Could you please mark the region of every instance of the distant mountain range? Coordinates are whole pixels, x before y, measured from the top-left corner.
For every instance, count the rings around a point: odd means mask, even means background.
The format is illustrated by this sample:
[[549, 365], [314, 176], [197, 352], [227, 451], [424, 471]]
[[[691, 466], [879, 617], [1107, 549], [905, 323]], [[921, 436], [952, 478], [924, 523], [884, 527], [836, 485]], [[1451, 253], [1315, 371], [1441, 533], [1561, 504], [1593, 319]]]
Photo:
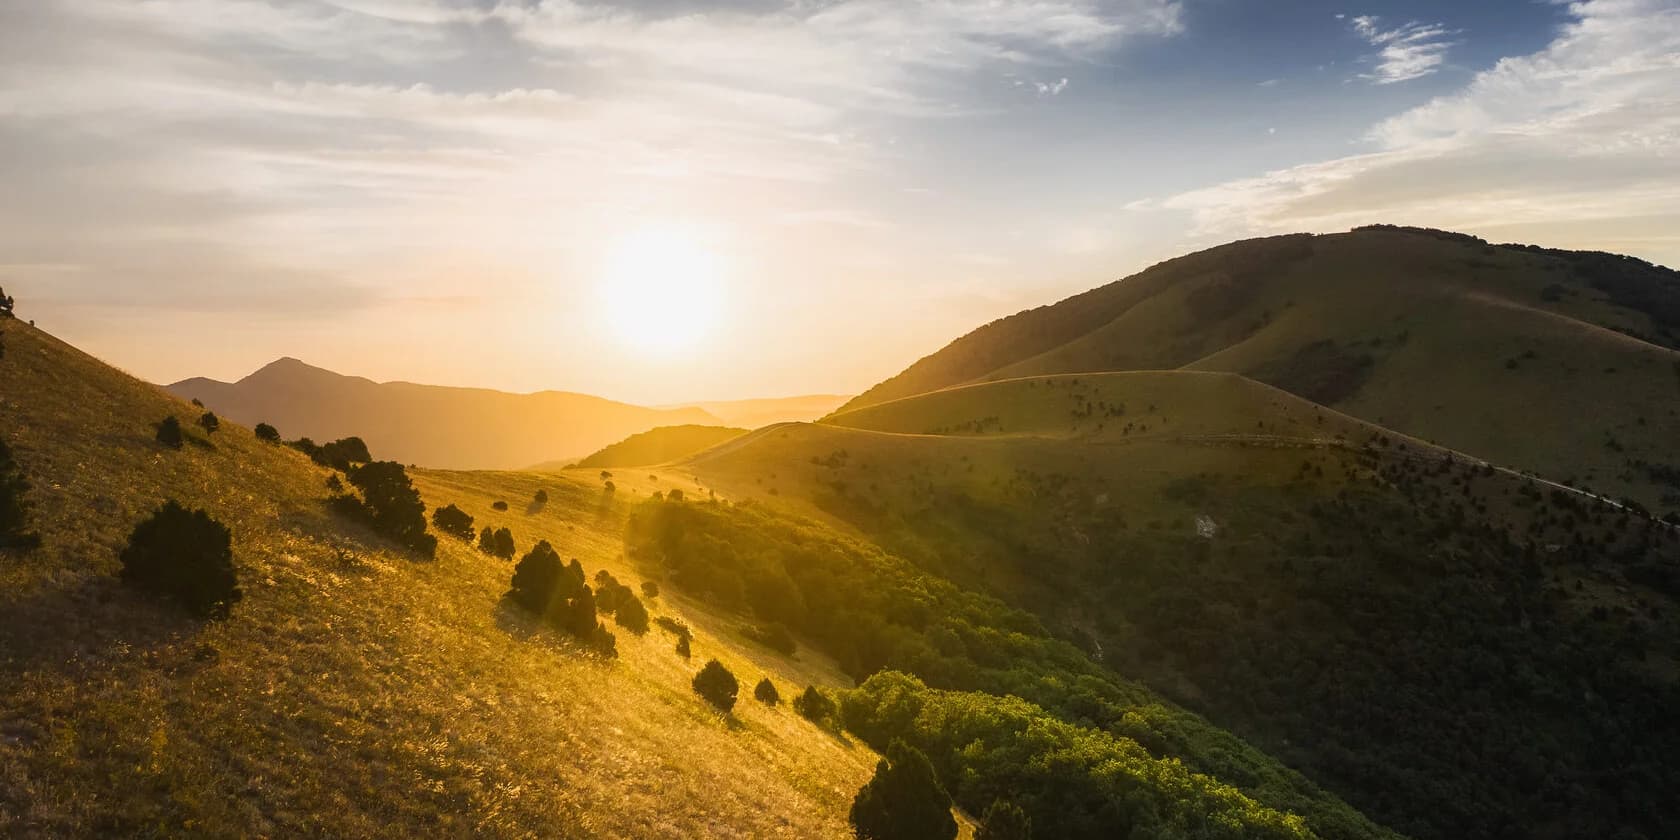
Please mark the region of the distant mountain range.
[[510, 469], [581, 457], [632, 435], [660, 426], [750, 424], [814, 418], [845, 401], [845, 397], [803, 397], [711, 403], [717, 413], [695, 406], [650, 408], [577, 393], [549, 391], [518, 395], [494, 390], [374, 381], [319, 368], [293, 358], [282, 358], [233, 383], [198, 377], [165, 386], [172, 394], [200, 401], [221, 416], [247, 426], [264, 421], [277, 427], [286, 438], [310, 437], [322, 441], [353, 435], [363, 437], [376, 457], [445, 469]]

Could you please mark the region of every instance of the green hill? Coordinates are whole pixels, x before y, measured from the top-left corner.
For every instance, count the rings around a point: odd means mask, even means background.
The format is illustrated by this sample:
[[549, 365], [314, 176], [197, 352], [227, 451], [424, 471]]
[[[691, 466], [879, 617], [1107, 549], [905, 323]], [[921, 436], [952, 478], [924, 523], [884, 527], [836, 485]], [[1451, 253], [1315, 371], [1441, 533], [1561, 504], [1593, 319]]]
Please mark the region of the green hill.
[[699, 455], [684, 466], [720, 494], [747, 495], [834, 523], [951, 580], [1022, 606], [1105, 663], [1251, 741], [1386, 825], [1423, 838], [1612, 836], [1620, 829], [1667, 837], [1680, 823], [1660, 791], [1680, 780], [1680, 733], [1665, 710], [1680, 700], [1675, 678], [1680, 660], [1680, 540], [1675, 529], [1629, 511], [1368, 424], [1239, 376], [1186, 372], [1035, 377], [955, 388], [843, 412], [822, 424], [776, 426]]
[[1329, 236], [1296, 235], [1234, 243], [1169, 261], [1133, 276], [1058, 303], [999, 320], [968, 334], [850, 402], [848, 410], [965, 383], [1052, 374], [1128, 370], [1209, 370], [1244, 374], [1365, 420], [1506, 465], [1585, 486], [1680, 516], [1680, 481], [1673, 444], [1680, 427], [1680, 274], [1630, 258], [1604, 254], [1492, 245], [1471, 237], [1417, 229], [1370, 228]]
[[746, 433], [747, 429], [702, 425], [664, 426], [636, 434], [602, 449], [579, 461], [576, 466], [583, 468], [614, 468], [657, 465], [684, 458]]
[[[19, 322], [7, 321], [0, 370], [0, 429], [29, 482], [30, 524], [44, 540], [34, 552], [0, 550], [0, 835], [11, 837], [125, 836], [844, 837], [851, 798], [877, 760], [872, 750], [826, 733], [789, 711], [743, 701], [727, 721], [709, 710], [688, 685], [698, 665], [715, 655], [749, 685], [767, 674], [789, 695], [807, 684], [849, 683], [818, 653], [787, 658], [739, 637], [734, 622], [675, 592], [650, 601], [649, 610], [693, 627], [693, 661], [677, 657], [664, 631], [638, 636], [617, 627], [618, 659], [603, 663], [504, 603], [512, 566], [446, 536], [433, 560], [417, 560], [326, 509], [326, 470], [229, 422], [208, 437], [192, 423], [198, 410]], [[428, 472], [415, 475], [429, 508], [453, 502], [487, 524], [511, 527], [522, 553], [539, 538], [632, 584], [641, 578], [621, 560], [626, 502], [606, 501], [594, 476]], [[202, 623], [119, 584], [117, 555], [135, 524], [168, 497], [205, 510], [229, 526], [243, 597], [225, 621]], [[174, 451], [155, 443], [152, 424], [171, 413], [185, 420], [190, 442]], [[493, 512], [495, 499], [527, 499], [546, 488], [551, 502], [533, 514]]]

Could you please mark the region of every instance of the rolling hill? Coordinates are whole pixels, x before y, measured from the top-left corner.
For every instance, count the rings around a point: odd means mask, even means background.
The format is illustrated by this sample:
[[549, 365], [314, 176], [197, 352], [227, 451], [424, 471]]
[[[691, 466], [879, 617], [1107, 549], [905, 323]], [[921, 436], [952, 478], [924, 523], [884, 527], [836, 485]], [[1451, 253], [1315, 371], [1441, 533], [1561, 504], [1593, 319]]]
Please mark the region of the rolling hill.
[[[844, 837], [849, 803], [877, 759], [866, 747], [746, 697], [727, 720], [710, 711], [688, 686], [698, 664], [716, 656], [749, 683], [768, 674], [790, 697], [799, 686], [849, 683], [816, 651], [785, 657], [739, 637], [734, 621], [675, 591], [650, 602], [650, 611], [692, 627], [694, 661], [673, 654], [670, 634], [618, 632], [618, 659], [602, 662], [504, 602], [512, 566], [447, 537], [432, 560], [419, 560], [327, 510], [326, 470], [229, 422], [209, 436], [190, 424], [188, 446], [174, 451], [155, 442], [152, 424], [172, 413], [190, 421], [198, 410], [21, 323], [7, 320], [0, 369], [0, 431], [29, 481], [30, 524], [44, 540], [36, 551], [0, 550], [0, 835], [19, 838], [89, 836]], [[595, 476], [426, 472], [414, 475], [430, 508], [452, 503], [514, 532], [521, 550], [544, 538], [594, 572], [639, 580], [621, 557], [627, 503], [604, 499]], [[119, 584], [117, 555], [135, 524], [168, 497], [205, 510], [232, 529], [235, 566], [245, 595], [225, 621], [202, 622]], [[533, 514], [496, 512], [492, 500], [528, 497], [547, 488], [550, 504]]]
[[852, 397], [837, 395], [804, 395], [790, 397], [704, 402], [675, 406], [669, 408], [697, 408], [721, 420], [725, 425], [752, 429], [773, 423], [814, 421], [834, 411], [849, 401]]
[[1673, 443], [1680, 435], [1680, 274], [1629, 257], [1490, 244], [1473, 237], [1419, 229], [1372, 227], [1332, 236], [1295, 235], [1239, 242], [1168, 261], [1126, 279], [979, 328], [849, 402], [843, 411], [967, 383], [1053, 374], [1131, 370], [1200, 370], [1239, 373], [1382, 426], [1508, 466], [1580, 485], [1680, 516], [1680, 475]]
[[288, 358], [276, 361], [232, 384], [197, 377], [168, 385], [168, 391], [187, 399], [197, 399], [220, 415], [247, 426], [267, 421], [289, 438], [308, 437], [324, 441], [354, 435], [362, 437], [377, 454], [403, 462], [441, 468], [513, 469], [543, 462], [577, 457], [653, 427], [688, 424], [717, 424], [717, 418], [697, 408], [652, 409], [581, 394], [558, 392], [515, 394], [490, 390], [422, 385], [403, 382], [377, 383], [367, 379], [341, 375]]
[[747, 433], [748, 429], [715, 426], [685, 425], [659, 428], [636, 434], [593, 453], [576, 464], [579, 468], [613, 468], [657, 465], [684, 458]]
[[1672, 527], [1598, 499], [1397, 433], [1234, 374], [1182, 371], [1035, 376], [956, 387], [839, 412], [823, 423], [773, 426], [699, 454], [679, 466], [720, 494], [753, 497], [859, 534], [934, 573], [1026, 608], [1108, 665], [1246, 738], [1381, 822], [1413, 837], [1600, 837], [1624, 829], [1655, 838], [1680, 827], [1680, 812], [1654, 803], [1680, 773], [1668, 751], [1680, 736], [1664, 709], [1680, 700], [1675, 665], [1680, 662], [1680, 538]]

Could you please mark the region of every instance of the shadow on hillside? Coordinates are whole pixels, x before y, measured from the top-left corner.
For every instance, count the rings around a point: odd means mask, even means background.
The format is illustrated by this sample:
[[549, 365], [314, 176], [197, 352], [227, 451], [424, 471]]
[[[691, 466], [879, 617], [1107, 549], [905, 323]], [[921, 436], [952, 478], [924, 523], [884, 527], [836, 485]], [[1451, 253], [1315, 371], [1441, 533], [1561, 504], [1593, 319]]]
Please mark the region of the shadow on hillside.
[[35, 669], [59, 669], [76, 670], [124, 660], [145, 659], [150, 665], [162, 649], [196, 636], [204, 625], [168, 603], [158, 602], [125, 587], [116, 579], [96, 576], [83, 579], [62, 588], [45, 589], [0, 603], [0, 680], [10, 680]]
[[525, 515], [534, 515], [542, 512], [546, 507], [546, 502], [542, 502], [534, 500], [527, 504], [525, 511]]
[[565, 632], [551, 627], [513, 600], [510, 592], [505, 594], [497, 601], [495, 618], [497, 626], [511, 638], [522, 643], [533, 643], [549, 647], [558, 653], [585, 660], [603, 662], [602, 657]]

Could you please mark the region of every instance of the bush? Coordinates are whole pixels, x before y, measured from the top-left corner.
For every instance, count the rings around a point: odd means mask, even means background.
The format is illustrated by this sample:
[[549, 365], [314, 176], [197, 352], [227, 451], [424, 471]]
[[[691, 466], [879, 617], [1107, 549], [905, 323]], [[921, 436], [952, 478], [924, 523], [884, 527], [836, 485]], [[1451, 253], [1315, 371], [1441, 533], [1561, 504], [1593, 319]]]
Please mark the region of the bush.
[[352, 469], [348, 474], [350, 483], [360, 490], [363, 497], [360, 507], [363, 517], [377, 531], [426, 556], [434, 555], [437, 542], [435, 536], [427, 533], [424, 505], [401, 463], [385, 461], [369, 463]]
[[793, 709], [803, 717], [824, 727], [833, 724], [837, 711], [837, 706], [831, 699], [814, 685], [809, 685], [792, 703]]
[[562, 607], [574, 597], [583, 586], [582, 576], [574, 578], [557, 553], [545, 539], [537, 543], [516, 565], [512, 579], [510, 595], [517, 602], [532, 612], [544, 617], [557, 616]]
[[473, 517], [460, 509], [456, 505], [452, 504], [435, 510], [432, 519], [433, 525], [439, 531], [469, 542], [474, 537]]
[[849, 819], [858, 837], [864, 840], [953, 840], [957, 835], [957, 825], [951, 814], [951, 798], [940, 784], [926, 755], [898, 740], [894, 740], [888, 749], [886, 757], [878, 762], [874, 777], [859, 790], [850, 811]]
[[660, 590], [658, 584], [652, 581], [643, 581], [640, 585], [642, 596], [647, 599], [652, 599], [658, 597]]
[[779, 704], [780, 700], [779, 693], [769, 678], [764, 676], [755, 687], [754, 694], [755, 699], [767, 705], [772, 706]]
[[281, 436], [277, 429], [273, 426], [265, 422], [259, 422], [254, 429], [254, 433], [257, 439], [270, 443], [274, 443], [279, 442]]
[[684, 623], [678, 619], [667, 616], [661, 616], [655, 620], [655, 623], [663, 629], [681, 638], [692, 638], [692, 630]]
[[242, 598], [232, 560], [230, 531], [202, 510], [189, 511], [174, 500], [169, 500], [150, 517], [136, 526], [120, 556], [122, 580], [131, 586], [175, 600], [196, 616], [207, 618], [225, 617], [230, 607]]
[[160, 444], [173, 449], [182, 449], [185, 440], [179, 420], [172, 415], [167, 417], [156, 425], [156, 439]]
[[1011, 802], [996, 799], [983, 815], [981, 824], [975, 836], [975, 840], [1031, 840], [1031, 820], [1023, 809]]
[[492, 503], [493, 510], [500, 511], [507, 511], [509, 507], [506, 501], [499, 500]]
[[675, 652], [684, 659], [689, 659], [691, 656], [691, 645], [689, 636], [679, 636], [675, 648]]
[[713, 659], [707, 662], [693, 679], [692, 684], [695, 691], [709, 703], [722, 712], [729, 713], [735, 704], [739, 687], [737, 680], [731, 672], [717, 660]]
[[216, 414], [212, 411], [207, 411], [199, 417], [198, 424], [209, 434], [213, 434], [220, 429], [220, 421]]
[[28, 504], [24, 497], [29, 487], [8, 446], [0, 440], [0, 548], [31, 548], [39, 544], [39, 536], [25, 531], [28, 515]]
[[307, 455], [318, 464], [349, 473], [353, 464], [367, 464], [373, 461], [364, 440], [354, 436], [335, 441], [322, 446], [306, 436], [288, 444]]
[[623, 592], [623, 598], [617, 606], [614, 617], [616, 623], [637, 635], [645, 634], [649, 629], [650, 616], [642, 602], [626, 588]]
[[535, 494], [533, 498], [533, 504], [538, 507], [546, 505], [549, 500], [549, 495], [545, 489], [539, 489]]

